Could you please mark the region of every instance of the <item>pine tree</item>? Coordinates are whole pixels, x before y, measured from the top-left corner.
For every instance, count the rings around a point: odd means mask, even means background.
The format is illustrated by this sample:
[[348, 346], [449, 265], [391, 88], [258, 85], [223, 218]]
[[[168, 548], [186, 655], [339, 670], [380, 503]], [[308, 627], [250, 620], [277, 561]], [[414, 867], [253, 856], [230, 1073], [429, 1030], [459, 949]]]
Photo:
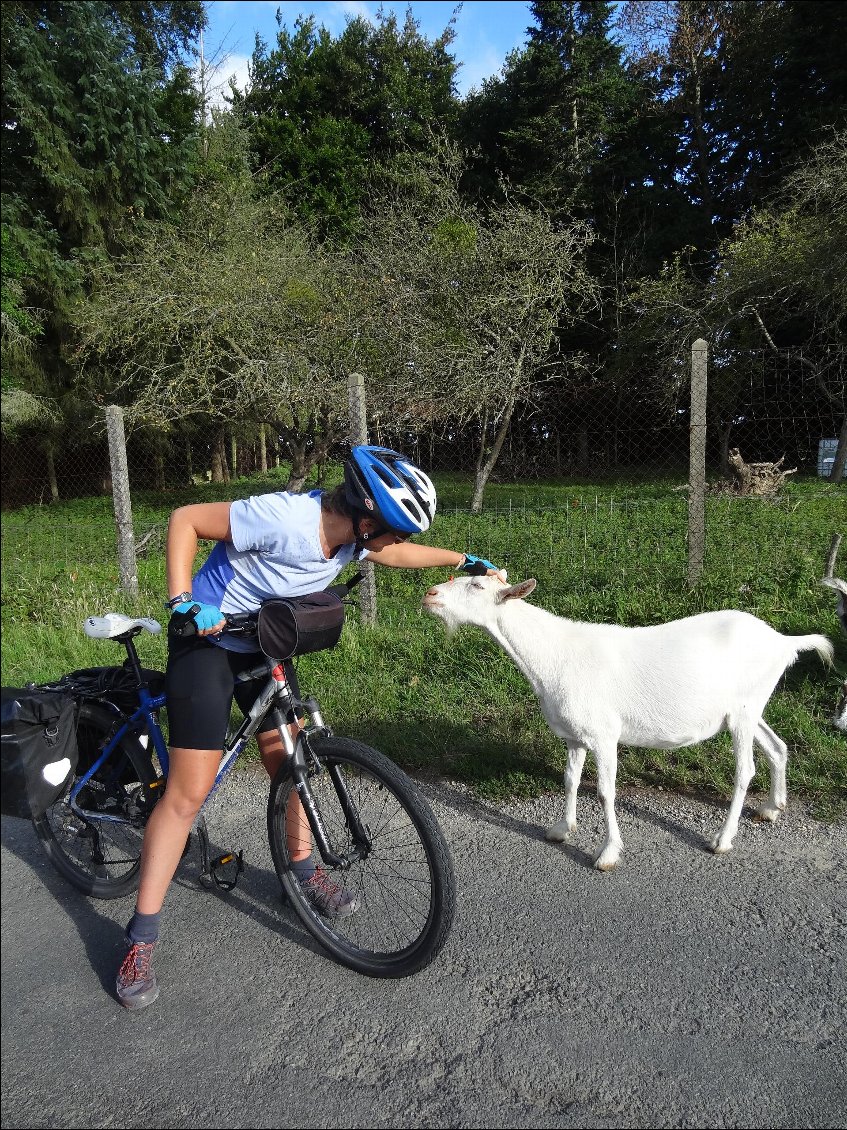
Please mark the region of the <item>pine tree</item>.
[[58, 374], [67, 331], [66, 314], [82, 289], [86, 261], [118, 251], [125, 230], [137, 217], [163, 215], [190, 178], [196, 127], [196, 97], [179, 54], [199, 28], [204, 18], [201, 2], [171, 3], [42, 3], [11, 0], [2, 6], [2, 181], [4, 252], [15, 259], [22, 306], [39, 310], [44, 331], [37, 345], [43, 362], [30, 367], [26, 380], [39, 371]]
[[560, 211], [588, 211], [591, 196], [590, 181], [599, 165], [603, 163], [632, 114], [636, 92], [622, 65], [620, 47], [613, 42], [610, 33], [614, 6], [601, 0], [537, 0], [531, 5], [536, 24], [529, 29], [528, 46], [508, 59], [502, 78], [485, 83], [481, 92], [468, 98], [464, 113], [465, 138], [470, 145], [478, 136], [490, 184], [499, 173]]
[[298, 18], [292, 31], [281, 25], [273, 50], [259, 40], [251, 62], [251, 83], [246, 95], [234, 95], [233, 108], [248, 127], [257, 168], [263, 171], [270, 189], [284, 191], [299, 214], [314, 221], [323, 233], [345, 234], [355, 223], [371, 164], [392, 159], [401, 150], [426, 150], [432, 129], [449, 129], [458, 112], [454, 88], [456, 64], [448, 49], [453, 37], [452, 21], [433, 42], [422, 36], [410, 12], [401, 28], [393, 14], [379, 14], [375, 25], [356, 17], [336, 39], [312, 18]]

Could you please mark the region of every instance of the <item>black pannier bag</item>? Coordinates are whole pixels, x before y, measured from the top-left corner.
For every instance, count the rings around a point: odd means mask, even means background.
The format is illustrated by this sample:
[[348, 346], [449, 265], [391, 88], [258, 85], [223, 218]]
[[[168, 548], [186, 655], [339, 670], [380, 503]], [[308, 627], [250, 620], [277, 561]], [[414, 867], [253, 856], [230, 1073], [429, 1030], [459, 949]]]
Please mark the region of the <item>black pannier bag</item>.
[[345, 606], [337, 594], [328, 590], [298, 597], [270, 599], [262, 604], [257, 618], [257, 635], [260, 648], [267, 657], [282, 660], [334, 647], [340, 639], [345, 617]]
[[66, 789], [73, 777], [78, 759], [76, 732], [76, 707], [71, 695], [29, 686], [24, 689], [2, 688], [2, 762], [0, 806], [4, 815], [28, 818], [40, 816]]

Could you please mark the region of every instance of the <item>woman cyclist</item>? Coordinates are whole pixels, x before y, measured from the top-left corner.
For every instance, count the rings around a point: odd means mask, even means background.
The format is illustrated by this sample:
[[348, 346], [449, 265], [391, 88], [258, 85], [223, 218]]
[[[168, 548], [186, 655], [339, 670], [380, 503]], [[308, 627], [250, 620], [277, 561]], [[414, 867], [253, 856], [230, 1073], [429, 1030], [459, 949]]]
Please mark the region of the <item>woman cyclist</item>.
[[[165, 895], [182, 855], [192, 825], [215, 780], [234, 696], [242, 710], [252, 705], [256, 692], [250, 683], [236, 683], [237, 674], [256, 664], [256, 641], [224, 633], [225, 615], [253, 611], [269, 598], [301, 595], [325, 589], [354, 557], [397, 568], [445, 567], [497, 571], [494, 565], [472, 555], [408, 542], [410, 537], [428, 530], [436, 509], [436, 492], [428, 476], [397, 452], [381, 447], [357, 446], [344, 465], [344, 483], [332, 492], [272, 493], [238, 501], [188, 505], [171, 514], [167, 543], [168, 611], [193, 619], [197, 634], [188, 637], [170, 636], [166, 678], [170, 749], [167, 787], [145, 827], [136, 910], [126, 929], [128, 951], [117, 976], [117, 999], [128, 1009], [142, 1009], [157, 999], [159, 990], [152, 963]], [[344, 893], [312, 859], [311, 833], [298, 799], [292, 794], [289, 845], [295, 870], [317, 911], [329, 918], [353, 915], [359, 907], [354, 897]], [[272, 779], [285, 757], [283, 743], [272, 721], [257, 736], [262, 763]], [[192, 579], [199, 540], [212, 540], [218, 544]], [[297, 694], [296, 676], [289, 662], [285, 672]], [[295, 730], [298, 721], [290, 716], [288, 725]]]

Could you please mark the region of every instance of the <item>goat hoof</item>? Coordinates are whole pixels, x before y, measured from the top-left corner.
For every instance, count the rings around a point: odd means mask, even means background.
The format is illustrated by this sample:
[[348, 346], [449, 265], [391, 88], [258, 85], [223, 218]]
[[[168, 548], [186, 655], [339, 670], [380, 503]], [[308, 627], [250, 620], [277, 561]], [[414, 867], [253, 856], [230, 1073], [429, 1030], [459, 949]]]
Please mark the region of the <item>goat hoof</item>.
[[610, 853], [603, 851], [597, 858], [594, 863], [594, 868], [603, 872], [608, 872], [614, 870], [618, 863], [619, 857], [619, 853]]
[[779, 806], [764, 804], [754, 811], [753, 816], [755, 820], [762, 822], [776, 822], [781, 814], [782, 810]]
[[562, 822], [556, 824], [547, 828], [545, 832], [545, 839], [549, 842], [563, 843], [569, 840], [576, 826], [570, 827]]
[[732, 850], [732, 840], [724, 841], [720, 835], [718, 835], [710, 842], [709, 847], [712, 853], [718, 855], [727, 853]]

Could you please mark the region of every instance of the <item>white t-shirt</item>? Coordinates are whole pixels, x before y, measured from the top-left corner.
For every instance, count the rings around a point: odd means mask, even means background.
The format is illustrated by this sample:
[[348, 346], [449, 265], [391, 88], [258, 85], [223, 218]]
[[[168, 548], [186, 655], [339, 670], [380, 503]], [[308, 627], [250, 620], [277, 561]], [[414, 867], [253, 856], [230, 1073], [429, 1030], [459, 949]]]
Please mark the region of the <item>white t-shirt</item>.
[[[303, 494], [279, 492], [232, 502], [230, 514], [232, 542], [218, 542], [193, 580], [192, 591], [195, 601], [216, 605], [225, 615], [256, 610], [265, 599], [302, 595], [326, 589], [356, 554], [355, 543], [343, 545], [333, 557], [327, 559], [321, 547], [319, 533], [321, 491], [316, 490]], [[225, 634], [216, 642], [230, 650], [242, 652], [257, 650], [255, 639], [246, 640]]]

